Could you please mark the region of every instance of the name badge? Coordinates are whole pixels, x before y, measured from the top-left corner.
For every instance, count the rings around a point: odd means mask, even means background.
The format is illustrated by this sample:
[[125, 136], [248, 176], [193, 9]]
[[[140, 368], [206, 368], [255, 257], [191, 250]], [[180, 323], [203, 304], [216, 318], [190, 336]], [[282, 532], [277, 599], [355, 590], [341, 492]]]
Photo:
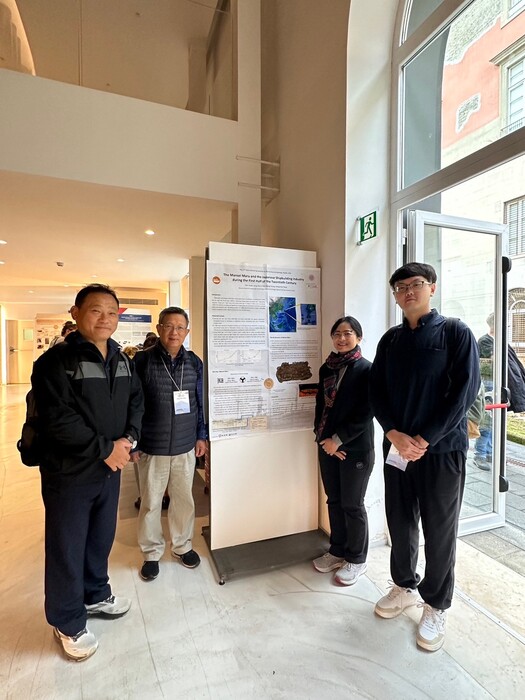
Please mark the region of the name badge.
[[176, 415], [181, 414], [185, 414], [190, 413], [190, 404], [189, 391], [185, 390], [180, 391], [174, 391], [173, 394], [174, 406], [174, 410]]

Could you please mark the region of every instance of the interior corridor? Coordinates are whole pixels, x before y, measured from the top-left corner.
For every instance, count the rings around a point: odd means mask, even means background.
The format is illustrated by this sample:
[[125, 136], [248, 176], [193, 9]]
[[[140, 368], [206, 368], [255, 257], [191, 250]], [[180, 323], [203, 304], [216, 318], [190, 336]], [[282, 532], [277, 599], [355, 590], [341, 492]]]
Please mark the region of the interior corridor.
[[368, 572], [351, 588], [333, 586], [330, 574], [317, 574], [310, 562], [218, 585], [201, 532], [207, 518], [197, 518], [194, 546], [203, 559], [197, 570], [187, 570], [165, 553], [157, 581], [146, 583], [137, 575], [142, 559], [136, 543], [136, 490], [132, 468], [124, 471], [117, 534], [110, 561], [111, 584], [115, 593], [132, 597], [132, 609], [123, 619], [111, 621], [93, 618], [89, 625], [101, 642], [94, 657], [78, 664], [64, 659], [43, 614], [43, 511], [38, 470], [22, 466], [15, 445], [24, 416], [26, 385], [1, 387], [0, 431], [0, 697], [12, 700], [164, 698], [236, 698], [361, 698], [389, 700], [523, 698], [525, 684], [525, 634], [524, 577], [461, 540], [458, 544], [456, 596], [449, 614], [444, 648], [434, 654], [419, 650], [414, 642], [419, 611], [415, 609], [391, 621], [375, 617], [372, 606], [387, 588], [389, 549], [385, 546], [370, 549]]

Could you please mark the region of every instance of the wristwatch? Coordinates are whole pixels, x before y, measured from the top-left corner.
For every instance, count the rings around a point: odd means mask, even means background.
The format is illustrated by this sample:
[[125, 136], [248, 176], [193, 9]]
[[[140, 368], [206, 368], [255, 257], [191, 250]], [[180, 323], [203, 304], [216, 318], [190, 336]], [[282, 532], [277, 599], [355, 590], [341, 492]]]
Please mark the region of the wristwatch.
[[137, 446], [137, 440], [132, 437], [131, 435], [127, 434], [124, 436], [131, 444], [131, 449], [134, 450]]

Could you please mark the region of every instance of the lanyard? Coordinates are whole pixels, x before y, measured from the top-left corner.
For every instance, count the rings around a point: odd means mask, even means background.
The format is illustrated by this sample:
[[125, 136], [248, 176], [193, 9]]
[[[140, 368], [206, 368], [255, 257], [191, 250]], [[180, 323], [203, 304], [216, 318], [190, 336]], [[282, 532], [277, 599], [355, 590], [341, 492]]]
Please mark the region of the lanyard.
[[180, 387], [179, 387], [174, 378], [168, 369], [165, 362], [163, 357], [161, 355], [161, 359], [165, 369], [168, 375], [178, 391], [182, 391], [183, 381], [184, 361], [182, 361]]

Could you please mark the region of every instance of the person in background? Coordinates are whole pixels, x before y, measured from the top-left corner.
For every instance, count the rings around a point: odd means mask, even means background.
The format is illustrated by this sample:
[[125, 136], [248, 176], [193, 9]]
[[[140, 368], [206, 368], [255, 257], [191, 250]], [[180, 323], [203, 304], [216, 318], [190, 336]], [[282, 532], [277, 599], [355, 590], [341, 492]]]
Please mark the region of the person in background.
[[72, 321], [67, 320], [64, 324], [62, 328], [60, 336], [55, 336], [51, 341], [48, 349], [59, 343], [64, 341], [68, 334], [76, 330], [77, 330], [77, 325]]
[[207, 434], [203, 411], [203, 362], [191, 351], [185, 350], [183, 343], [189, 331], [187, 313], [179, 307], [168, 307], [160, 313], [157, 328], [159, 338], [154, 346], [137, 354], [134, 361], [137, 373], [141, 380], [145, 398], [145, 410], [138, 450], [132, 457], [138, 464], [141, 500], [138, 521], [138, 539], [144, 560], [139, 574], [144, 581], [153, 581], [159, 574], [159, 561], [164, 554], [165, 546], [161, 520], [162, 501], [166, 488], [169, 495], [168, 519], [172, 555], [188, 568], [196, 568], [200, 562], [199, 555], [193, 549], [192, 543], [195, 515], [195, 509], [192, 492], [196, 458], [205, 454]]
[[78, 291], [71, 313], [79, 330], [66, 336], [65, 341], [50, 349], [35, 362], [31, 380], [40, 423], [42, 496], [45, 509], [45, 609], [46, 617], [67, 657], [76, 661], [86, 660], [97, 650], [98, 640], [86, 625], [87, 615], [100, 615], [110, 618], [120, 617], [129, 610], [132, 600], [113, 595], [108, 576], [108, 558], [115, 537], [121, 471], [129, 461], [129, 454], [139, 437], [143, 408], [143, 397], [140, 382], [128, 360], [111, 337], [118, 325], [118, 298], [112, 289], [104, 285], [92, 284]]
[[142, 348], [144, 350], [145, 350], [155, 345], [157, 341], [158, 337], [155, 332], [148, 332], [146, 335]]
[[[512, 347], [508, 344], [508, 386], [510, 394], [509, 409], [517, 414], [525, 411], [525, 369]], [[487, 402], [493, 400], [493, 364], [494, 342], [494, 312], [485, 319], [489, 329], [488, 333], [478, 338], [478, 344], [480, 357], [481, 375], [488, 395]], [[479, 427], [480, 435], [476, 441], [474, 449], [474, 463], [481, 470], [489, 472], [492, 468], [492, 416], [489, 411], [485, 411]]]
[[369, 398], [369, 376], [371, 363], [362, 356], [359, 344], [363, 334], [361, 324], [353, 316], [344, 316], [336, 321], [330, 331], [334, 349], [320, 369], [314, 424], [322, 482], [326, 493], [330, 526], [330, 549], [312, 562], [316, 570], [325, 573], [335, 570], [334, 581], [343, 585], [353, 585], [367, 570], [368, 536], [368, 522], [364, 499], [369, 479], [374, 463], [374, 445], [373, 416]]
[[138, 350], [137, 346], [126, 345], [122, 350], [127, 356], [130, 360], [133, 359]]
[[[379, 342], [370, 377], [371, 397], [374, 413], [384, 431], [384, 470], [386, 515], [392, 544], [390, 562], [393, 585], [389, 593], [376, 602], [375, 613], [382, 618], [393, 618], [419, 602], [418, 590], [423, 600], [421, 617], [416, 636], [416, 645], [428, 651], [435, 651], [443, 646], [447, 611], [452, 602], [457, 531], [466, 473], [466, 457], [468, 448], [467, 413], [476, 398], [480, 385], [478, 346], [470, 329], [458, 319], [447, 319], [430, 307], [438, 277], [432, 265], [413, 261], [396, 270], [389, 280], [396, 302], [403, 312], [403, 323], [387, 331]], [[425, 572], [422, 580], [416, 570], [419, 545], [419, 523], [420, 517], [425, 538]]]

